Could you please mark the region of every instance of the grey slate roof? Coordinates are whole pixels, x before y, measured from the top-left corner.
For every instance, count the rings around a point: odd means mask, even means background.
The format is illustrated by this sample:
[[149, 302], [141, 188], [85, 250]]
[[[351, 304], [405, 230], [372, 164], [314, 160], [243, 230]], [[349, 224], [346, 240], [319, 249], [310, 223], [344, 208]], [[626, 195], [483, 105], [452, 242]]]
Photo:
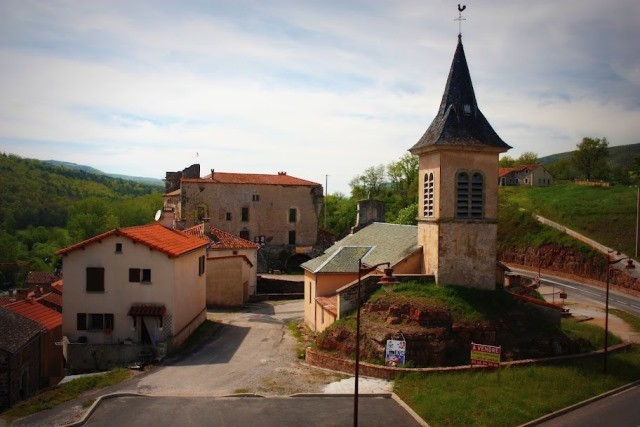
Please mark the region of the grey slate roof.
[[306, 270], [315, 273], [356, 273], [358, 269], [358, 259], [362, 258], [363, 265], [373, 265], [383, 262], [390, 262], [392, 267], [422, 247], [417, 244], [417, 226], [382, 223], [376, 222], [351, 235], [349, 235], [337, 242], [326, 251], [323, 255], [303, 263], [302, 267]]
[[[429, 146], [453, 145], [476, 146], [484, 146], [501, 148], [505, 151], [511, 147], [502, 140], [493, 129], [478, 107], [460, 35], [458, 43], [438, 113], [423, 136], [409, 151], [413, 152]], [[465, 105], [469, 109], [465, 113]]]
[[15, 353], [32, 339], [36, 335], [42, 331], [44, 327], [35, 321], [22, 316], [0, 306], [0, 349], [10, 353]]

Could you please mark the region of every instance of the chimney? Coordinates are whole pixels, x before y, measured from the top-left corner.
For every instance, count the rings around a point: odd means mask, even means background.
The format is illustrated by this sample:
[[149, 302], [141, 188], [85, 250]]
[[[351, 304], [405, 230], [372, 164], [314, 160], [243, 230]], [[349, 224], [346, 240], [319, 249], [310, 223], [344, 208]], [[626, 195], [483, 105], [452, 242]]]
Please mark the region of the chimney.
[[280, 171], [279, 170], [278, 175], [287, 175], [287, 172], [285, 171]]
[[17, 301], [24, 300], [27, 298], [28, 293], [28, 289], [17, 289], [16, 292], [16, 299]]
[[214, 174], [215, 170], [213, 169], [211, 169], [211, 180], [215, 179], [214, 178]]

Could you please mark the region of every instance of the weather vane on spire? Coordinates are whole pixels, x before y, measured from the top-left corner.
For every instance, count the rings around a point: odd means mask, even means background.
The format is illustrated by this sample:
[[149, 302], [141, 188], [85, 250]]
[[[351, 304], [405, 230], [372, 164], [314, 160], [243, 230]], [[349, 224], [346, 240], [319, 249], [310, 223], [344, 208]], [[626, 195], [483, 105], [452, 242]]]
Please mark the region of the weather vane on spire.
[[458, 21], [459, 23], [459, 37], [461, 37], [461, 24], [463, 20], [465, 20], [467, 19], [462, 16], [462, 12], [466, 9], [466, 5], [462, 5], [458, 4], [458, 8], [459, 14], [458, 18], [454, 19], [454, 21]]

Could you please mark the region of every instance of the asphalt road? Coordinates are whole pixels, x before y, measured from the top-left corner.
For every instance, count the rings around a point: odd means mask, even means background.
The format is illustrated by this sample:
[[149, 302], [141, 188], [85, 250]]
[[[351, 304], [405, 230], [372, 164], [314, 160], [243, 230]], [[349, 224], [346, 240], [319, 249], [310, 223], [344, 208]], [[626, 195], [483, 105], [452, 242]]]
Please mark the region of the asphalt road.
[[[541, 278], [542, 283], [555, 287], [560, 290], [564, 290], [568, 295], [570, 299], [587, 302], [599, 307], [604, 307], [606, 298], [606, 289], [577, 282], [572, 280], [554, 277], [553, 278], [547, 277], [543, 274]], [[609, 302], [609, 307], [621, 310], [640, 317], [640, 300], [636, 298], [610, 289]], [[528, 277], [535, 277], [536, 273], [531, 271], [516, 269], [511, 269], [516, 273]]]
[[640, 405], [637, 404], [640, 400], [640, 386], [636, 386], [619, 393], [602, 399], [540, 424], [540, 426], [549, 427], [580, 427], [584, 426], [597, 427], [608, 427], [612, 426], [621, 427], [637, 427], [640, 423]]
[[[148, 397], [123, 397], [104, 401], [85, 425], [110, 427], [131, 425], [140, 426], [157, 426], [170, 425], [193, 426], [247, 426], [251, 427], [316, 426], [353, 426], [353, 397], [316, 397], [260, 398]], [[419, 425], [391, 398], [373, 397], [361, 397], [359, 401], [359, 426], [375, 426], [414, 427]]]

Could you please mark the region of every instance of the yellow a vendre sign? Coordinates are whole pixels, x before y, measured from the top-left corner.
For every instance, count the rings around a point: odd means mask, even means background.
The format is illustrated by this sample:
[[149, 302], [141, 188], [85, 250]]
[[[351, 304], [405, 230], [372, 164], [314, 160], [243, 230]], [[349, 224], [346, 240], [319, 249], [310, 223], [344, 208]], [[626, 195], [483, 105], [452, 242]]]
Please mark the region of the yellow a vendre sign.
[[471, 342], [471, 365], [487, 366], [494, 367], [500, 367], [501, 351], [501, 346], [493, 346], [475, 343]]

